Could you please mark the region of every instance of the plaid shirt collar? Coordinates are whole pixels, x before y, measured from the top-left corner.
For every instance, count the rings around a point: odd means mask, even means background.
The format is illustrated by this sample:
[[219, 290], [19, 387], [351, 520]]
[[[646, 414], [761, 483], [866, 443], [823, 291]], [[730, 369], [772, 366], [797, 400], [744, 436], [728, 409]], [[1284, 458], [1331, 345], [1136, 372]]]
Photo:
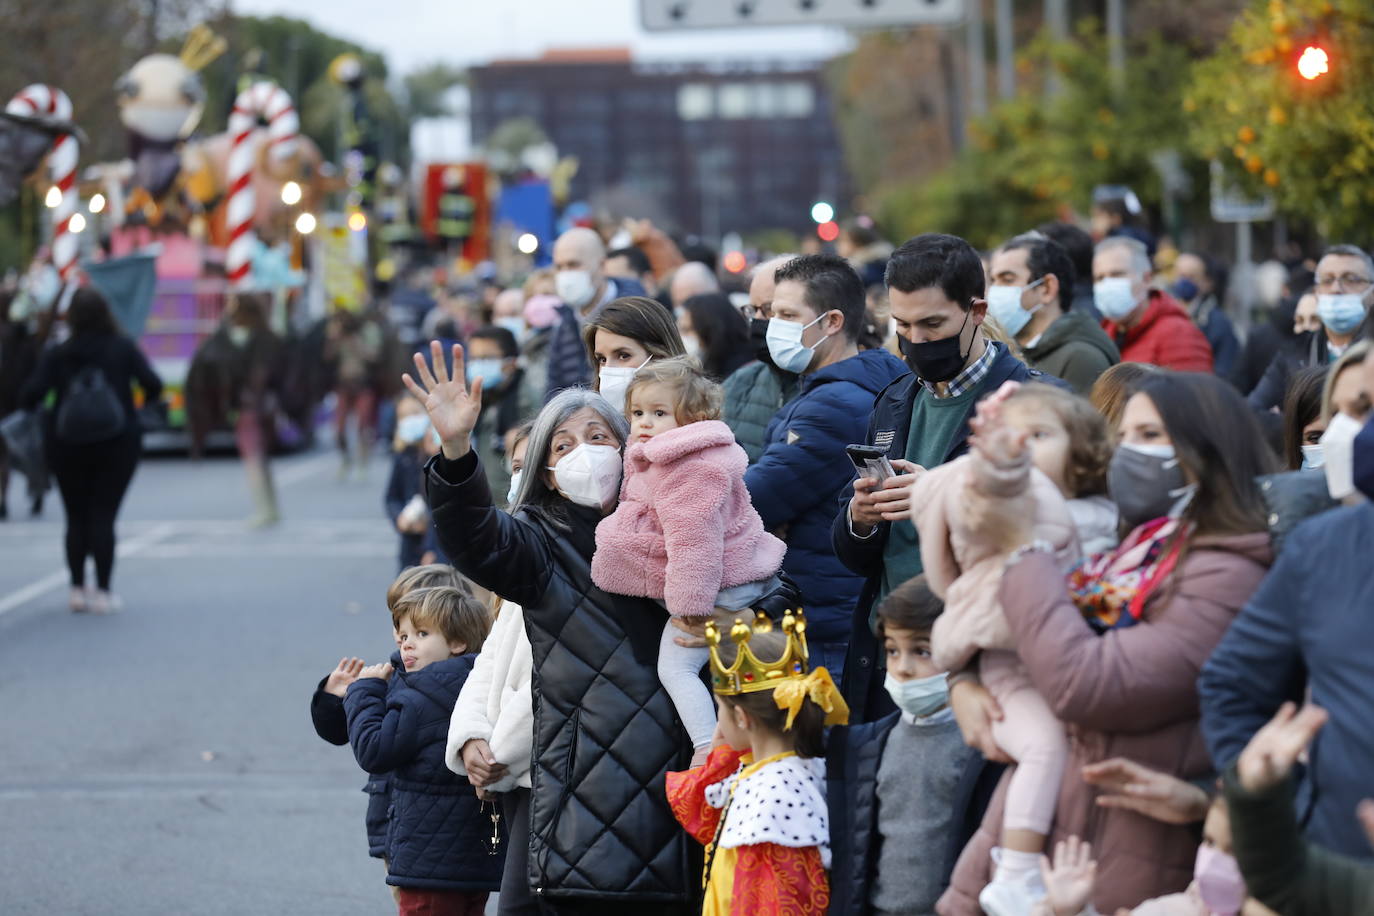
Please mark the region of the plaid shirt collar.
[[941, 399], [957, 397], [967, 392], [982, 382], [989, 373], [997, 357], [999, 344], [988, 339], [984, 354], [975, 362], [963, 370], [953, 379], [943, 386], [921, 379], [920, 384], [935, 397]]

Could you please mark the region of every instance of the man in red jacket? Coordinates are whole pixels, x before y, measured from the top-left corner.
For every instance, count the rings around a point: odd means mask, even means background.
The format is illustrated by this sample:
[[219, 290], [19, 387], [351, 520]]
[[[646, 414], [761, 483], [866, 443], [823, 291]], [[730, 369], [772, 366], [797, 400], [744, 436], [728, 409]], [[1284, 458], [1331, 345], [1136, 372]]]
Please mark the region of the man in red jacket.
[[1150, 287], [1152, 277], [1151, 264], [1144, 245], [1132, 238], [1113, 236], [1097, 244], [1093, 260], [1094, 302], [1103, 316], [1102, 327], [1119, 346], [1122, 362], [1139, 362], [1182, 371], [1213, 372], [1213, 355], [1209, 343], [1182, 305], [1165, 292]]

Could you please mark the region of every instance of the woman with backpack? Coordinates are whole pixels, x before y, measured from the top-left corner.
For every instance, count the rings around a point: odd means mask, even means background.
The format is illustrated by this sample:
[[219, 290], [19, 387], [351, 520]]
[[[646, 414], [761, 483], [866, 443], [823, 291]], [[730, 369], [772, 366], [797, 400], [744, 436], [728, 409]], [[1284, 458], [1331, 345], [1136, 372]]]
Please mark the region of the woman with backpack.
[[[65, 317], [72, 336], [64, 343], [45, 352], [21, 396], [22, 407], [36, 409], [52, 391], [55, 395], [46, 425], [49, 464], [57, 481], [67, 520], [65, 547], [71, 578], [70, 608], [78, 612], [107, 613], [113, 609], [110, 586], [115, 550], [114, 521], [141, 454], [141, 430], [130, 387], [137, 383], [146, 404], [159, 400], [163, 384], [135, 343], [120, 331], [104, 297], [89, 286], [75, 291]], [[87, 592], [84, 563], [88, 556], [96, 561], [96, 589]]]

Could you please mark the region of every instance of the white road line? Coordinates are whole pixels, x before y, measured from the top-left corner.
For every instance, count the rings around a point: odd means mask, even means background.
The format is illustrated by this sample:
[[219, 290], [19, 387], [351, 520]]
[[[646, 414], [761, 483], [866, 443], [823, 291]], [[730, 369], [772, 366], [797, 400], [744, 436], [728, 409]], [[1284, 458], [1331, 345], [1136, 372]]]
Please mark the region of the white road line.
[[[0, 600], [0, 617], [5, 614], [47, 593], [68, 583], [68, 572], [64, 569], [60, 569], [12, 592]], [[120, 545], [117, 550], [117, 557], [126, 557], [134, 555], [150, 547], [174, 532], [177, 523], [166, 522], [155, 526], [148, 531]]]

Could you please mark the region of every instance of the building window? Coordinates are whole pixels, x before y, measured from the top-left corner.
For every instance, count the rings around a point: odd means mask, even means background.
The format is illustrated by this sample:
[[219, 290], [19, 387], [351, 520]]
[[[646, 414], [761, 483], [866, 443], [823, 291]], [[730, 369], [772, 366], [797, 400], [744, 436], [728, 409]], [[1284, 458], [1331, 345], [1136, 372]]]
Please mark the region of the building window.
[[781, 117], [800, 118], [810, 117], [814, 112], [815, 104], [815, 94], [813, 86], [809, 83], [798, 81], [790, 81], [778, 85], [778, 107], [777, 116]]
[[720, 86], [718, 102], [720, 117], [727, 119], [741, 119], [750, 117], [754, 112], [752, 85], [745, 83], [725, 83]]
[[677, 108], [679, 118], [683, 120], [702, 120], [714, 117], [715, 109], [712, 87], [708, 84], [688, 83], [679, 87], [677, 97]]

